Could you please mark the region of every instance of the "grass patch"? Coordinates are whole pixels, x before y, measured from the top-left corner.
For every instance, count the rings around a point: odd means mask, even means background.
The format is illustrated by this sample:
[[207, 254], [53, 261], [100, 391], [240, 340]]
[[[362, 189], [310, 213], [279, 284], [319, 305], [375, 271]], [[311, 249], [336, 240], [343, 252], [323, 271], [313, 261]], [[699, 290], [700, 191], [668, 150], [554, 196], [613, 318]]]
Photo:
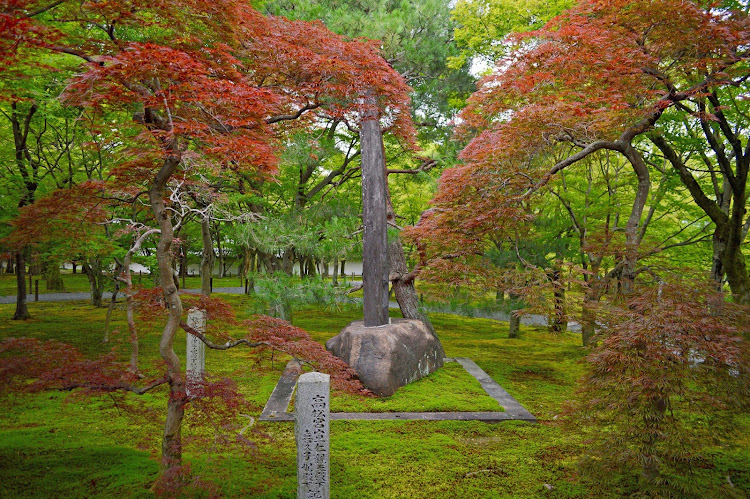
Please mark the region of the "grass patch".
[[[576, 334], [553, 335], [542, 329], [522, 327], [521, 339], [508, 339], [507, 323], [442, 314], [430, 314], [448, 357], [469, 357], [537, 417], [539, 424], [510, 421], [494, 424], [472, 421], [332, 421], [331, 426], [331, 498], [450, 498], [620, 497], [627, 493], [630, 476], [612, 476], [612, 484], [603, 490], [581, 481], [575, 464], [585, 447], [584, 436], [562, 428], [559, 416], [581, 373], [584, 351]], [[148, 497], [158, 471], [162, 419], [166, 408], [166, 390], [157, 390], [143, 397], [129, 396], [120, 400], [104, 396], [86, 400], [74, 394], [48, 393], [13, 395], [0, 390], [0, 497]], [[220, 455], [190, 439], [196, 430], [184, 424], [185, 458], [200, 477], [217, 485], [219, 495], [264, 498], [296, 498], [296, 471], [293, 423], [261, 423], [256, 421], [289, 357], [236, 349], [228, 352], [207, 351], [206, 364], [209, 374], [232, 377], [250, 402], [250, 415], [256, 422], [249, 429], [257, 446], [249, 455], [233, 452]], [[70, 342], [92, 357], [109, 351], [118, 341], [102, 344], [104, 309], [96, 309], [83, 302], [29, 303], [33, 319], [25, 322], [11, 321], [14, 305], [0, 305], [0, 338], [26, 336]], [[483, 406], [479, 396], [467, 395], [473, 388], [463, 383], [464, 369], [450, 362], [445, 369], [404, 388], [387, 400], [334, 399], [334, 411], [500, 410]], [[750, 494], [750, 416], [744, 415], [725, 428], [726, 442], [710, 449], [703, 467], [693, 471], [706, 497], [744, 497]], [[307, 307], [294, 311], [294, 324], [309, 331], [316, 341], [324, 342], [362, 314], [355, 307], [330, 309]], [[159, 327], [148, 328], [139, 323], [141, 365], [158, 363]], [[247, 316], [256, 306], [251, 296], [224, 296], [241, 316]], [[125, 403], [142, 403], [144, 411], [158, 415], [154, 419], [126, 412]], [[113, 324], [120, 332], [113, 337], [124, 340], [124, 311], [117, 309]], [[174, 347], [184, 363], [186, 335], [178, 334]], [[243, 416], [237, 423], [249, 426], [251, 420]], [[191, 406], [187, 406], [187, 422], [191, 422]], [[126, 344], [122, 345], [123, 361], [127, 358]]]
[[350, 395], [340, 394], [331, 398], [331, 412], [442, 412], [501, 411], [505, 410], [494, 399], [487, 395], [477, 380], [456, 362], [446, 362], [443, 368], [400, 389], [390, 397], [365, 399]]

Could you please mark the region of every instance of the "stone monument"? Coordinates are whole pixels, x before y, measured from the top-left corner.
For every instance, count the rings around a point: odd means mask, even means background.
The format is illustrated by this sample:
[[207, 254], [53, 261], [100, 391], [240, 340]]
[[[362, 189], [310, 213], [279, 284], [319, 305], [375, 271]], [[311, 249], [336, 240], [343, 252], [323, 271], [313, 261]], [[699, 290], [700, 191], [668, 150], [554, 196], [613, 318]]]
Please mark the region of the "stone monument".
[[363, 321], [353, 321], [340, 334], [326, 342], [326, 348], [353, 368], [365, 386], [379, 396], [390, 396], [399, 388], [442, 367], [444, 352], [439, 340], [421, 321], [410, 319], [389, 320], [389, 270], [387, 236], [387, 193], [384, 149], [376, 99], [372, 93], [363, 98], [360, 114], [360, 133], [362, 173], [363, 219], [363, 270], [364, 316]]
[[[187, 333], [186, 378], [186, 392], [189, 397], [199, 396], [200, 390], [200, 385], [204, 382], [205, 366], [205, 345], [199, 338], [192, 334]], [[190, 327], [201, 333], [205, 333], [206, 325], [206, 314], [204, 310], [193, 308], [188, 311], [187, 324]]]
[[328, 499], [330, 494], [330, 435], [329, 422], [330, 418], [329, 391], [330, 379], [329, 375], [317, 372], [304, 373], [298, 378], [295, 402], [295, 435], [297, 450], [297, 470], [298, 484], [297, 495], [298, 499]]

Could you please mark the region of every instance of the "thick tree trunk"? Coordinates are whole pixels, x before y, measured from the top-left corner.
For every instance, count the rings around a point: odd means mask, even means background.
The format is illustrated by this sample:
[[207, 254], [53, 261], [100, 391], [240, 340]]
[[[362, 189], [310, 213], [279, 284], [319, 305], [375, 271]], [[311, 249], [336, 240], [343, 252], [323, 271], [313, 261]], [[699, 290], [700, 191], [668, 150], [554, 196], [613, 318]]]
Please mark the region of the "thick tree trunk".
[[[294, 269], [294, 249], [288, 249], [283, 252], [281, 263], [281, 270], [288, 275], [292, 276]], [[300, 274], [302, 275], [303, 270], [302, 267], [302, 261], [300, 261]]]
[[24, 252], [26, 251], [25, 248], [18, 251], [15, 256], [17, 292], [16, 307], [13, 320], [26, 320], [30, 318], [27, 303], [27, 291], [25, 275], [26, 265]]
[[201, 294], [207, 296], [211, 296], [211, 277], [213, 276], [213, 272], [215, 257], [210, 229], [210, 221], [204, 218], [201, 222], [202, 250], [202, 256], [200, 273], [201, 275]]
[[[185, 381], [181, 371], [180, 360], [174, 351], [173, 344], [182, 317], [182, 305], [177, 288], [171, 279], [162, 279], [164, 296], [167, 307], [168, 317], [162, 333], [159, 350], [166, 367], [170, 392], [168, 400], [167, 411], [162, 444], [162, 468], [169, 468], [180, 466], [182, 460], [181, 425], [184, 415], [184, 408], [187, 401], [185, 390]], [[179, 157], [171, 156], [166, 160], [155, 178], [149, 193], [149, 198], [152, 210], [161, 231], [156, 253], [159, 272], [162, 276], [168, 276], [171, 272], [171, 250], [174, 236], [172, 222], [164, 202], [165, 188], [168, 181], [179, 165]]]
[[364, 327], [382, 326], [389, 323], [389, 294], [388, 290], [389, 274], [387, 232], [387, 188], [385, 159], [383, 143], [375, 97], [371, 91], [363, 100], [363, 108], [360, 113], [360, 128], [362, 179], [363, 231], [363, 298]]
[[725, 249], [726, 243], [721, 230], [717, 226], [713, 233], [712, 254], [712, 260], [711, 277], [717, 284], [717, 288], [721, 289], [724, 276], [724, 268], [722, 263], [721, 256]]

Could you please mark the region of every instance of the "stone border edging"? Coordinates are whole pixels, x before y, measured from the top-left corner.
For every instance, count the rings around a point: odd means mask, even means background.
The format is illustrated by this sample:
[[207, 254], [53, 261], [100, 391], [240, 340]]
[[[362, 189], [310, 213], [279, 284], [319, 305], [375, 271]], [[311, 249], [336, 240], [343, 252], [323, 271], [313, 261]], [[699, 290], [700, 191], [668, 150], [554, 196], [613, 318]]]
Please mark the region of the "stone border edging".
[[[510, 420], [518, 420], [537, 423], [536, 418], [475, 363], [469, 358], [458, 357], [454, 358], [445, 358], [446, 362], [457, 362], [478, 381], [487, 394], [494, 399], [504, 408], [506, 412], [394, 412], [372, 413], [330, 413], [330, 420], [364, 420], [377, 421], [392, 420], [457, 421], [469, 421], [474, 420], [492, 423]], [[288, 422], [296, 420], [293, 412], [287, 412], [293, 394], [297, 379], [301, 373], [301, 366], [297, 361], [291, 360], [287, 365], [260, 416], [258, 421], [271, 422]]]

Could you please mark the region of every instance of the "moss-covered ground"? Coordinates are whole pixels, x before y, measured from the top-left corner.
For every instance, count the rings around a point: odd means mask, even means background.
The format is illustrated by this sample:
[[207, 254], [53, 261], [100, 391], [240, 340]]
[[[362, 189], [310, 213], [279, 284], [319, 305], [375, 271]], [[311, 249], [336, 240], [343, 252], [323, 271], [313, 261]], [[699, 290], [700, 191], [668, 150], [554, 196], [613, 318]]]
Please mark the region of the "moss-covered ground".
[[[572, 396], [585, 354], [575, 334], [553, 335], [542, 329], [522, 328], [521, 338], [507, 339], [507, 323], [437, 314], [430, 316], [449, 357], [470, 357], [539, 419], [538, 424], [509, 421], [504, 423], [405, 421], [334, 421], [331, 425], [331, 495], [336, 498], [445, 498], [622, 497], [628, 490], [630, 476], [613, 476], [609, 485], [595, 487], [580, 478], [576, 465], [586, 446], [583, 437], [562, 426], [560, 416], [564, 402]], [[136, 497], [152, 495], [151, 488], [157, 477], [162, 415], [166, 404], [166, 390], [158, 389], [144, 396], [82, 398], [73, 393], [10, 394], [0, 390], [0, 497]], [[296, 472], [293, 427], [291, 423], [257, 423], [257, 418], [287, 361], [284, 356], [237, 351], [207, 353], [207, 370], [213, 374], [233, 377], [249, 400], [251, 411], [243, 421], [263, 434], [255, 437], [257, 448], [247, 456], [239, 453], [219, 455], [191, 440], [190, 407], [185, 427], [185, 457], [200, 478], [215, 484], [220, 495], [265, 498], [296, 497]], [[31, 321], [10, 321], [14, 305], [0, 305], [0, 338], [26, 336], [67, 341], [91, 356], [109, 351], [113, 344], [101, 343], [105, 309], [96, 309], [84, 302], [30, 303]], [[727, 444], [710, 450], [705, 466], [694, 471], [705, 497], [746, 497], [750, 492], [750, 417], [737, 417], [733, 425], [726, 429]], [[475, 399], [453, 367], [385, 401], [334, 399], [333, 410], [439, 410], [450, 405], [465, 410], [488, 410], [480, 392]], [[362, 314], [354, 309], [310, 308], [294, 311], [294, 324], [309, 331], [321, 343]], [[142, 327], [140, 345], [141, 363], [146, 366], [158, 357], [158, 329]], [[253, 309], [248, 297], [231, 296], [227, 298], [241, 315]], [[114, 319], [115, 339], [124, 336], [124, 311], [118, 310]], [[137, 398], [145, 403], [144, 412], [134, 413], [122, 405]], [[184, 335], [175, 343], [178, 354], [184, 357]]]

